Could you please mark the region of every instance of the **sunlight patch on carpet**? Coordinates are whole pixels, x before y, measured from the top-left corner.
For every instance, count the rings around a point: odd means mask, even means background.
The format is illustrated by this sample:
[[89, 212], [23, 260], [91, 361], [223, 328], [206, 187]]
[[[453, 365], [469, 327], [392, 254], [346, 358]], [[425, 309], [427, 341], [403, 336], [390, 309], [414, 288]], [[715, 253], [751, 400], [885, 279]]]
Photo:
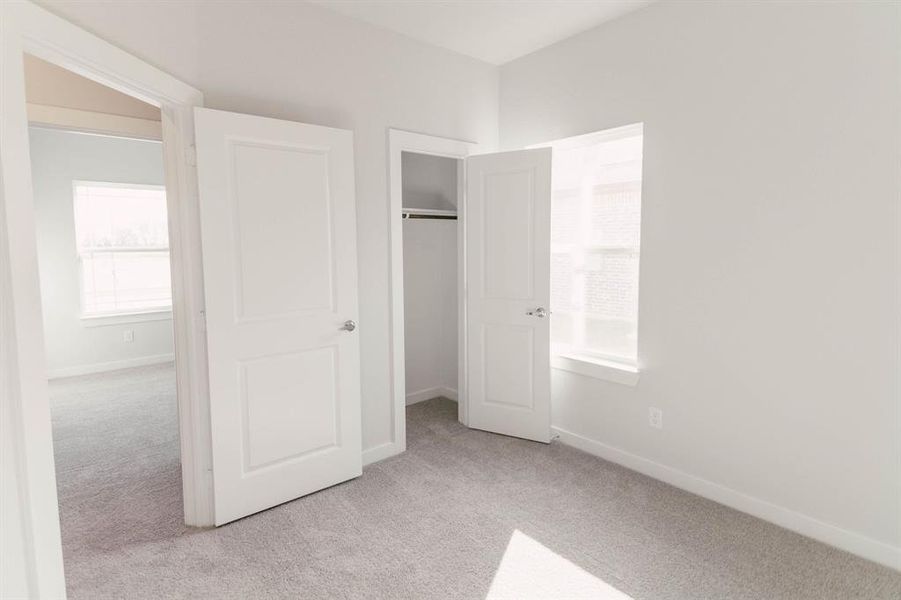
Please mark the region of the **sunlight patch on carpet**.
[[491, 600], [512, 599], [518, 600], [552, 598], [611, 600], [633, 600], [629, 596], [549, 549], [540, 543], [518, 530], [514, 530], [486, 598]]

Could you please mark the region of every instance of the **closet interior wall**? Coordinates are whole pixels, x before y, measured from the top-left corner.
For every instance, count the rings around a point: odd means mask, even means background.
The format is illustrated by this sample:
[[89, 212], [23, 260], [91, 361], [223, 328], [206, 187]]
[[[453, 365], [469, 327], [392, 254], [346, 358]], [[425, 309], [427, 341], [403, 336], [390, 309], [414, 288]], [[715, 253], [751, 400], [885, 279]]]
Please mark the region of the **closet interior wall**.
[[[450, 218], [404, 218], [403, 223], [405, 361], [407, 405], [441, 395], [456, 400], [458, 360], [457, 259], [457, 220]], [[458, 160], [404, 152], [402, 158], [403, 208], [450, 213], [456, 211]]]

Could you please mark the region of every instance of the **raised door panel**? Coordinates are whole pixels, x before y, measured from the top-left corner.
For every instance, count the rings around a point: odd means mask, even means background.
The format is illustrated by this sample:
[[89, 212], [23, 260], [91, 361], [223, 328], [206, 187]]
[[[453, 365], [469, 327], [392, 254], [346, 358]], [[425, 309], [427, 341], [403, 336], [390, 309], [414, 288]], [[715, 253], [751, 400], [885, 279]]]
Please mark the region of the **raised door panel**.
[[530, 299], [534, 296], [533, 283], [533, 247], [534, 189], [533, 174], [531, 170], [519, 170], [511, 172], [487, 173], [484, 178], [481, 211], [483, 216], [482, 225], [482, 266], [484, 298], [500, 299]]
[[534, 377], [534, 332], [532, 327], [504, 324], [487, 323], [483, 327], [483, 373], [484, 390], [482, 396], [485, 403], [528, 410], [533, 410], [535, 402], [533, 381]]
[[314, 452], [320, 452], [336, 448], [339, 443], [338, 414], [337, 358], [334, 346], [240, 363], [240, 388], [243, 412], [244, 472], [245, 476], [259, 469], [286, 462], [302, 460]]
[[235, 234], [238, 253], [237, 274], [239, 319], [265, 318], [315, 310], [333, 310], [333, 278], [332, 221], [328, 182], [328, 155], [324, 151], [289, 145], [263, 144], [232, 140], [230, 145]]

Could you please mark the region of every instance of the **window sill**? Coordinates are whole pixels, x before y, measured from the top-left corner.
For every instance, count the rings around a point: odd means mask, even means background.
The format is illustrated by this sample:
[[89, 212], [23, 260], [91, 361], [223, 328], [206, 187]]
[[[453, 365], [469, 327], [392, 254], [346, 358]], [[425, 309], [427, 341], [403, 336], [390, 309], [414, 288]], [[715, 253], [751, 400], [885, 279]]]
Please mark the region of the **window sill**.
[[637, 367], [612, 361], [577, 355], [552, 355], [551, 364], [552, 368], [570, 372], [632, 387], [637, 385], [640, 374]]
[[172, 319], [172, 313], [171, 309], [164, 310], [136, 313], [101, 315], [89, 315], [81, 317], [82, 326], [87, 327], [97, 327], [110, 326], [134, 323], [170, 320]]

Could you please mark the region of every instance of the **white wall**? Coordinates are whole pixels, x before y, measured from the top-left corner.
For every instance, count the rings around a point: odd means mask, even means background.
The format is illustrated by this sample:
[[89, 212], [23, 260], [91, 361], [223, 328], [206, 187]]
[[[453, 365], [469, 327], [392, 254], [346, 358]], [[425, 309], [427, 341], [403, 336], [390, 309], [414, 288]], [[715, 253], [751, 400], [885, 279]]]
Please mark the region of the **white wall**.
[[[458, 353], [457, 270], [457, 220], [408, 219], [403, 222], [405, 367], [407, 404], [443, 395], [456, 399]], [[404, 153], [402, 157], [402, 203], [404, 207], [454, 209], [457, 198], [457, 160], [446, 158]]]
[[[173, 327], [170, 313], [165, 320], [88, 327], [81, 319], [80, 285], [75, 240], [72, 188], [73, 180], [152, 184], [164, 184], [161, 144], [153, 142], [75, 133], [58, 130], [30, 128], [32, 171], [48, 376], [63, 376], [171, 359], [174, 352]], [[123, 343], [124, 330], [134, 330], [134, 342]]]
[[455, 210], [457, 202], [457, 160], [445, 157], [427, 155], [410, 152], [402, 152], [402, 203], [404, 208], [415, 208], [449, 210]]
[[186, 81], [204, 92], [206, 106], [354, 130], [359, 243], [361, 364], [363, 404], [363, 447], [368, 450], [390, 441], [392, 428], [389, 380], [389, 282], [387, 154], [387, 131], [389, 127], [478, 142], [488, 151], [497, 143], [497, 68], [300, 2], [195, 2], [161, 3], [144, 0], [119, 4], [111, 11], [108, 3], [88, 0], [76, 3], [59, 1], [41, 2], [43, 6]]
[[404, 282], [404, 329], [407, 403], [428, 399], [437, 395], [447, 395], [455, 399], [457, 383], [457, 220], [411, 219], [403, 222]]
[[[553, 424], [579, 436], [569, 440], [686, 484], [696, 475], [694, 487], [885, 562], [898, 561], [901, 538], [901, 430], [899, 426], [899, 276], [899, 209], [901, 150], [901, 7], [896, 3], [765, 3], [661, 2], [501, 67], [500, 133], [503, 148], [511, 148], [636, 122], [644, 122], [644, 168], [639, 339], [640, 381], [634, 389], [557, 370], [553, 376]], [[664, 409], [663, 431], [647, 426], [649, 405]]]

